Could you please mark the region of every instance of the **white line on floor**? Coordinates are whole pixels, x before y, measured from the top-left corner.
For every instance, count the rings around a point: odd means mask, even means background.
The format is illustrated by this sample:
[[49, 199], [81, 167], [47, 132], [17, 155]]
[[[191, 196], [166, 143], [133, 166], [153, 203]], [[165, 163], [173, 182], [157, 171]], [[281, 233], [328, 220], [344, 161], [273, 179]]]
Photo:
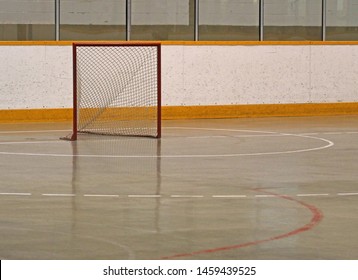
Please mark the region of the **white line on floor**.
[[128, 195], [129, 198], [159, 198], [162, 196], [160, 195]]
[[341, 196], [353, 196], [358, 195], [358, 193], [339, 193], [336, 195]]
[[[103, 198], [108, 197], [121, 198], [119, 197], [138, 198], [159, 198], [166, 197], [163, 195], [156, 194], [152, 195], [148, 194], [138, 195], [128, 195], [106, 194], [85, 194], [81, 195], [75, 194], [60, 194], [52, 193], [54, 194], [45, 193], [40, 196], [49, 197], [74, 197], [78, 196], [89, 197], [101, 197]], [[228, 199], [243, 198], [273, 198], [277, 197], [276, 195], [264, 194], [259, 194], [257, 195], [210, 195], [168, 195], [168, 197], [175, 198], [203, 198], [207, 197]], [[328, 193], [303, 193], [299, 194], [293, 195], [295, 194], [284, 195], [286, 196], [309, 197], [315, 197], [332, 196]], [[4, 192], [0, 194], [0, 196], [33, 196], [33, 193], [18, 193]], [[334, 194], [337, 196], [358, 196], [358, 192], [348, 192], [342, 193], [343, 192]]]
[[247, 195], [212, 195], [213, 198], [247, 198]]
[[204, 139], [219, 138], [228, 138], [228, 136], [188, 136], [184, 138], [189, 139]]
[[[64, 157], [74, 157], [97, 158], [198, 158], [221, 157], [228, 157], [251, 156], [278, 155], [285, 154], [289, 154], [307, 152], [311, 152], [328, 148], [334, 146], [334, 144], [332, 141], [322, 138], [304, 135], [272, 132], [266, 131], [242, 130], [232, 129], [194, 128], [190, 128], [180, 127], [180, 129], [185, 129], [217, 131], [236, 132], [247, 132], [264, 134], [269, 135], [292, 136], [313, 139], [325, 142], [326, 144], [318, 147], [312, 148], [294, 150], [282, 151], [261, 152], [257, 153], [243, 153], [221, 154], [197, 154], [169, 155], [111, 155], [102, 155], [64, 154], [55, 154], [51, 153], [47, 154], [41, 153], [32, 153], [10, 152], [6, 152], [1, 151], [0, 154], [7, 155], [32, 156]], [[15, 144], [27, 144], [42, 143], [40, 144], [49, 143], [53, 144], [56, 143], [63, 143], [63, 141], [57, 141], [49, 141], [7, 142], [0, 142], [0, 145]]]
[[35, 130], [33, 131], [0, 131], [0, 134], [6, 134], [23, 133], [42, 133], [63, 132], [70, 132], [70, 130]]
[[276, 134], [277, 132], [262, 131], [252, 130], [233, 129], [223, 128], [212, 128], [194, 127], [162, 127], [165, 129], [175, 129], [192, 130], [197, 130], [214, 131], [221, 131], [238, 132], [250, 132], [259, 133]]
[[73, 197], [76, 195], [74, 194], [42, 194], [42, 196], [55, 197]]
[[350, 131], [346, 132], [322, 132], [306, 133], [298, 133], [297, 135], [305, 136], [318, 135], [337, 135], [354, 134], [358, 134], [358, 132], [356, 131]]
[[171, 195], [172, 198], [202, 198], [205, 196], [203, 195]]
[[106, 195], [92, 194], [85, 194], [84, 197], [119, 197], [119, 195]]
[[322, 196], [329, 196], [329, 194], [327, 193], [323, 193], [319, 194], [297, 194], [298, 197], [307, 197]]
[[0, 142], [1, 145], [10, 145], [27, 144], [50, 144], [59, 143], [63, 143], [63, 141], [57, 140], [44, 141], [46, 140], [42, 141], [34, 141], [28, 142], [30, 141], [20, 142]]
[[228, 137], [239, 138], [246, 138], [263, 137], [275, 137], [290, 136], [294, 136], [291, 134], [278, 133], [276, 134], [271, 134], [267, 135], [269, 134], [261, 135], [238, 135], [230, 136]]
[[33, 194], [29, 193], [0, 193], [0, 195], [4, 195], [5, 197], [5, 195], [12, 196], [30, 196]]

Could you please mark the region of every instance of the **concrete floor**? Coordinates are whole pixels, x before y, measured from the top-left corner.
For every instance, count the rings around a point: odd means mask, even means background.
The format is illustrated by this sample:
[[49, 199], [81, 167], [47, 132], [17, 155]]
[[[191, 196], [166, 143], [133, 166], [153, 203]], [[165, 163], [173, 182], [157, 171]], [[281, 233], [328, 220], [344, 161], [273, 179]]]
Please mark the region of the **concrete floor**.
[[358, 259], [358, 116], [334, 117], [279, 118], [208, 120], [164, 121], [162, 139], [83, 136], [76, 142], [62, 141], [58, 138], [69, 133], [70, 123], [14, 124], [0, 124], [0, 259], [223, 259], [265, 260]]

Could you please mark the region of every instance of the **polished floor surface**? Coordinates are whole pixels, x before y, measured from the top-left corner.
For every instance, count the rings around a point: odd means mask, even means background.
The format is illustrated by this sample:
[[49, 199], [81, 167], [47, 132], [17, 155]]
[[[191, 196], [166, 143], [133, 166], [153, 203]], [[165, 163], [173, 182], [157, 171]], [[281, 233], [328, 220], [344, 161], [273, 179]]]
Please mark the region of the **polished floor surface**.
[[63, 141], [58, 138], [69, 133], [70, 123], [0, 124], [0, 259], [187, 259], [230, 259], [267, 260], [358, 259], [358, 116], [240, 119], [164, 121], [163, 126], [163, 138], [159, 140], [146, 138], [83, 136], [76, 142]]

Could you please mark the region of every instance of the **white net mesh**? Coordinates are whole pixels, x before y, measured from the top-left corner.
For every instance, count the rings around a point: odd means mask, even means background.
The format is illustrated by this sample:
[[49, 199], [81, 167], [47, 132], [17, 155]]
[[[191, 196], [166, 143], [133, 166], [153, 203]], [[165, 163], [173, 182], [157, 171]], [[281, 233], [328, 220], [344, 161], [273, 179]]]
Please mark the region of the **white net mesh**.
[[158, 109], [160, 96], [158, 88], [159, 84], [158, 79], [160, 74], [159, 67], [159, 45], [75, 45], [76, 51], [76, 66], [77, 117], [77, 133], [89, 133], [109, 135], [146, 136], [159, 137], [160, 117]]

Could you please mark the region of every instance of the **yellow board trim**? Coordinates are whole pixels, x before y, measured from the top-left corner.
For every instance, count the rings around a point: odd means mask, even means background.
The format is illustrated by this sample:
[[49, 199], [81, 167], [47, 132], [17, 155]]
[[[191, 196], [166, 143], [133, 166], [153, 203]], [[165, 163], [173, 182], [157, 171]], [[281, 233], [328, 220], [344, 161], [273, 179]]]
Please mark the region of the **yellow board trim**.
[[163, 119], [184, 119], [207, 118], [247, 118], [258, 117], [305, 116], [340, 115], [347, 115], [358, 114], [358, 103], [321, 103], [319, 104], [271, 104], [249, 105], [235, 105], [213, 106], [194, 106], [172, 107], [163, 107], [162, 110]]
[[[285, 117], [314, 116], [345, 115], [358, 115], [358, 102], [352, 103], [320, 103], [298, 104], [271, 104], [249, 105], [224, 105], [202, 106], [166, 106], [162, 107], [162, 120], [189, 119], [201, 119], [224, 118], [241, 118], [264, 117]], [[19, 122], [53, 122], [68, 121], [72, 120], [72, 109], [20, 109], [18, 110], [0, 110], [0, 122], [4, 123]]]
[[240, 46], [281, 45], [289, 46], [302, 45], [358, 45], [358, 41], [0, 41], [0, 46], [69, 46], [75, 43], [109, 43], [122, 43], [120, 44], [141, 43], [145, 44], [148, 43], [159, 43], [163, 45], [172, 45], [195, 46], [218, 46], [236, 46], [234, 45]]
[[11, 122], [45, 122], [64, 121], [68, 121], [72, 119], [72, 109], [17, 109], [13, 110], [0, 110], [0, 122], [6, 123]]

